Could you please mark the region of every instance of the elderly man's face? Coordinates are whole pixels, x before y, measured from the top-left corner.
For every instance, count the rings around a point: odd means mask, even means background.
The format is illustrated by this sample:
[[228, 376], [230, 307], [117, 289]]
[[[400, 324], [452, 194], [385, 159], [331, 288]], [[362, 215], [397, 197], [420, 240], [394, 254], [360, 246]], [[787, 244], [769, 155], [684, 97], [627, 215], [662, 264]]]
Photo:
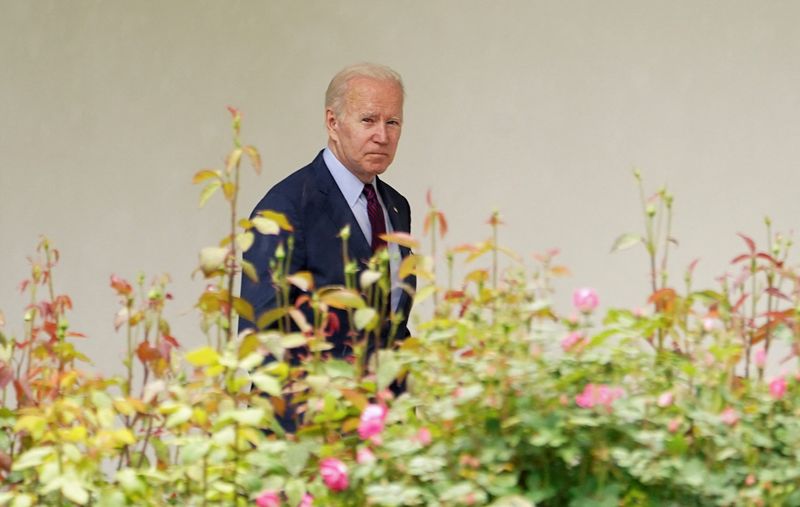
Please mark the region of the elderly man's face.
[[401, 133], [403, 98], [402, 91], [398, 85], [392, 81], [361, 77], [351, 79], [344, 99], [341, 113], [338, 117], [330, 108], [326, 110], [326, 124], [329, 135], [329, 147], [340, 162], [364, 183], [370, 182], [375, 176], [383, 173], [393, 161]]

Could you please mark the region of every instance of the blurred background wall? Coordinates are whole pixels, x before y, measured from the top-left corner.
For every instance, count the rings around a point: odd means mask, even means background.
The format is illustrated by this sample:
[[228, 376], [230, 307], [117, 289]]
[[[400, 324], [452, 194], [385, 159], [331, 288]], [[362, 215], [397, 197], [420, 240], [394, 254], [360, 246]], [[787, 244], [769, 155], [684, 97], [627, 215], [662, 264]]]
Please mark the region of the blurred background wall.
[[686, 264], [698, 257], [697, 284], [711, 285], [743, 247], [738, 231], [765, 242], [764, 216], [772, 217], [775, 229], [789, 233], [800, 225], [798, 162], [800, 158], [800, 4], [794, 2], [684, 1], [353, 1], [35, 1], [0, 0], [0, 301], [9, 334], [21, 334], [24, 299], [17, 290], [40, 234], [46, 234], [63, 254], [55, 289], [73, 296], [72, 328], [90, 335], [85, 348], [102, 370], [119, 371], [124, 338], [112, 329], [117, 303], [108, 283], [111, 273], [128, 278], [171, 273], [173, 299], [167, 310], [176, 337], [187, 346], [203, 343], [193, 306], [204, 282], [192, 274], [200, 247], [215, 244], [225, 232], [225, 207], [218, 196], [201, 211], [191, 177], [201, 167], [220, 167], [230, 144], [228, 104], [244, 111], [243, 137], [262, 151], [265, 169], [261, 177], [245, 173], [239, 212], [246, 214], [270, 185], [311, 160], [324, 145], [323, 94], [331, 75], [348, 63], [377, 60], [401, 72], [407, 88], [404, 131], [397, 158], [386, 177], [413, 205], [414, 234], [421, 236], [427, 190], [450, 220], [449, 246], [487, 237], [486, 219], [497, 208], [505, 221], [500, 240], [532, 264], [531, 253], [557, 246], [574, 276], [560, 282], [559, 308], [569, 310], [568, 297], [575, 286], [596, 286], [605, 306], [644, 306], [649, 291], [647, 257], [641, 248], [610, 255], [610, 245], [620, 233], [642, 230], [639, 199], [631, 169], [639, 167], [651, 192], [666, 184], [675, 196], [674, 235], [680, 244], [671, 261], [672, 278], [679, 287]]

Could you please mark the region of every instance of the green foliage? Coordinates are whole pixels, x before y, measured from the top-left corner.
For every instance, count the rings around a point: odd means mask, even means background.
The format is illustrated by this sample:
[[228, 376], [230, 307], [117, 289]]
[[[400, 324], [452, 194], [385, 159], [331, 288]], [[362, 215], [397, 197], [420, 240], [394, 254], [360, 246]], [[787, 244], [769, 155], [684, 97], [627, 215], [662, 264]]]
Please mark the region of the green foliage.
[[[562, 316], [552, 305], [552, 278], [567, 275], [554, 250], [538, 256], [531, 269], [499, 244], [501, 217], [492, 214], [490, 239], [446, 252], [447, 282], [439, 285], [434, 254], [410, 256], [401, 263], [401, 273], [418, 275], [417, 302], [433, 297], [433, 315], [416, 323], [416, 335], [367, 357], [368, 345], [378, 339], [382, 321], [398, 321], [387, 309], [389, 258], [380, 252], [360, 274], [345, 254], [348, 286], [315, 288], [309, 273], [286, 273], [292, 245], [288, 240], [274, 260], [273, 279], [285, 305], [260, 315], [232, 292], [236, 275], [254, 276], [255, 270], [237, 260], [252, 242], [253, 228], [266, 235], [292, 230], [284, 216], [272, 213], [238, 221], [235, 210], [243, 154], [259, 169], [259, 152], [239, 141], [241, 116], [233, 109], [234, 146], [223, 170], [204, 169], [195, 175], [204, 204], [219, 188], [230, 205], [231, 229], [217, 245], [201, 250], [198, 270], [210, 283], [196, 303], [207, 345], [183, 353], [161, 314], [170, 297], [165, 276], [147, 285], [141, 275], [134, 284], [112, 275], [111, 286], [121, 303], [115, 324], [126, 340], [125, 375], [106, 379], [86, 369], [68, 320], [71, 300], [53, 289], [58, 252], [43, 239], [23, 287], [31, 297], [20, 338], [0, 333], [0, 505], [246, 505], [272, 491], [287, 505], [361, 506], [589, 506], [794, 505], [800, 503], [800, 385], [787, 366], [777, 378], [764, 379], [764, 363], [777, 340], [794, 350], [798, 340], [798, 272], [788, 264], [789, 241], [770, 234], [766, 250], [744, 235], [746, 250], [731, 263], [742, 271], [712, 289], [692, 289], [690, 265], [682, 291], [670, 283], [666, 272], [672, 198], [664, 189], [643, 202], [645, 234], [623, 234], [613, 249], [643, 245], [651, 259], [651, 310], [609, 309], [601, 321], [593, 291], [582, 291], [574, 315]], [[325, 358], [331, 309], [345, 310], [356, 330], [353, 362]], [[425, 224], [432, 253], [447, 230], [447, 220], [428, 197], [430, 208]], [[290, 404], [302, 413], [296, 434], [287, 436], [276, 419]], [[458, 285], [452, 281], [453, 266], [463, 258], [464, 263], [489, 263], [472, 269]], [[312, 309], [312, 319], [297, 310], [287, 297], [292, 286]], [[259, 323], [259, 331], [234, 334], [236, 314]], [[414, 238], [396, 233], [386, 239], [420, 249]], [[407, 391], [395, 398], [387, 386], [405, 377]], [[289, 361], [292, 350], [307, 348], [303, 361]], [[500, 270], [498, 253], [509, 259], [511, 268]]]

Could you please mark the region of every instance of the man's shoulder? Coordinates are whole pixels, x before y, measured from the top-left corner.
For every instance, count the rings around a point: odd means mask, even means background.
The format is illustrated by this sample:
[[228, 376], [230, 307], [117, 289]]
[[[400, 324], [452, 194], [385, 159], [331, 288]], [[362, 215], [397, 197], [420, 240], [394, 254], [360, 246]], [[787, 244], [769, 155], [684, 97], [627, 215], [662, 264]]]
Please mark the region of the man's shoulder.
[[289, 205], [294, 204], [301, 199], [303, 195], [307, 195], [310, 189], [320, 184], [320, 175], [326, 167], [320, 153], [312, 162], [293, 172], [271, 187], [266, 194], [256, 206], [257, 210], [266, 208], [278, 210], [282, 209]]

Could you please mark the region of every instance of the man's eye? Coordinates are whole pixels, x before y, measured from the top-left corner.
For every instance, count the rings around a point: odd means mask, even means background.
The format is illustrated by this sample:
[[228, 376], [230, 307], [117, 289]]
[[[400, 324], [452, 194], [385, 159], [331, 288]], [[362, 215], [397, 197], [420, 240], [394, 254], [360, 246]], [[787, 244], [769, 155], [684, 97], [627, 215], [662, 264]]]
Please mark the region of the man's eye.
[[362, 118], [362, 122], [367, 123], [373, 123], [374, 120], [371, 118]]
[[391, 120], [386, 123], [389, 123], [390, 125], [399, 126], [400, 124], [400, 122], [396, 120]]

